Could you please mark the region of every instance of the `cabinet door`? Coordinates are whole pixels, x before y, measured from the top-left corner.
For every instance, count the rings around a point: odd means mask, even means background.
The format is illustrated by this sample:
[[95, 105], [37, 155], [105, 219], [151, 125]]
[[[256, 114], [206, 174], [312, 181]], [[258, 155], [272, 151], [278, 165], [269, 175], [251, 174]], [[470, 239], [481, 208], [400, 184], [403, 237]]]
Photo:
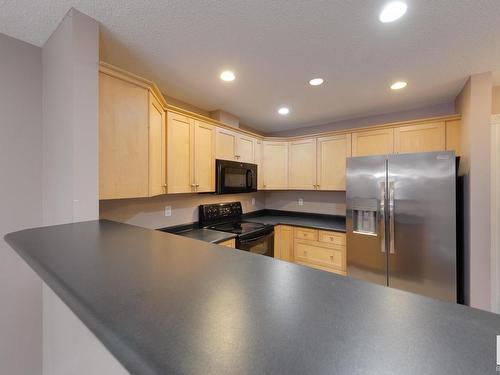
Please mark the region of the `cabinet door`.
[[311, 267], [345, 274], [345, 248], [340, 246], [332, 246], [314, 241], [294, 239], [294, 258], [296, 263], [309, 266]]
[[430, 123], [418, 125], [413, 125], [395, 128], [394, 131], [394, 149], [395, 153], [410, 153], [417, 152], [440, 151], [444, 151], [446, 147], [446, 130], [444, 122], [436, 122], [434, 123]]
[[263, 173], [262, 152], [262, 141], [257, 139], [255, 140], [254, 149], [254, 161], [256, 165], [257, 163], [257, 186], [258, 190], [262, 190], [263, 188]]
[[346, 158], [351, 156], [351, 134], [345, 134], [343, 135], [331, 136], [318, 138], [317, 143], [318, 152], [317, 153], [317, 182], [319, 190], [332, 190], [345, 191]]
[[215, 127], [209, 124], [196, 120], [194, 127], [194, 168], [196, 191], [199, 192], [215, 192]]
[[287, 189], [288, 185], [288, 142], [281, 142], [263, 141], [263, 175], [264, 179], [263, 184], [263, 188], [269, 190], [280, 190]]
[[455, 120], [451, 121], [446, 121], [446, 151], [454, 151], [457, 156], [461, 156], [461, 125], [460, 120]]
[[281, 225], [275, 226], [275, 242], [274, 257], [278, 259], [285, 260], [291, 262], [293, 261], [293, 227], [289, 226]]
[[316, 138], [306, 139], [289, 142], [289, 189], [308, 190], [313, 190], [317, 188], [316, 177], [316, 161], [317, 157], [316, 152]]
[[150, 92], [149, 96], [150, 100], [149, 109], [149, 196], [161, 195], [166, 193], [166, 137], [165, 128], [166, 124], [165, 119], [165, 113], [161, 105], [155, 97]]
[[254, 156], [254, 144], [255, 140], [251, 137], [243, 135], [238, 135], [237, 140], [237, 147], [236, 160], [247, 163], [255, 163]]
[[192, 163], [192, 157], [193, 153], [192, 146], [193, 132], [192, 119], [188, 117], [170, 112], [167, 115], [167, 193], [185, 193], [194, 191], [194, 183]]
[[392, 128], [385, 129], [382, 129], [367, 131], [356, 132], [352, 133], [352, 156], [362, 156], [377, 155], [390, 154], [394, 152], [394, 133]]
[[149, 137], [148, 129], [149, 91], [144, 88], [100, 72], [99, 109], [99, 193], [100, 199], [110, 199], [147, 197], [149, 193], [149, 164], [148, 159]]
[[216, 158], [226, 160], [236, 160], [235, 154], [236, 156], [237, 135], [235, 132], [225, 129], [221, 128], [217, 128], [216, 133]]

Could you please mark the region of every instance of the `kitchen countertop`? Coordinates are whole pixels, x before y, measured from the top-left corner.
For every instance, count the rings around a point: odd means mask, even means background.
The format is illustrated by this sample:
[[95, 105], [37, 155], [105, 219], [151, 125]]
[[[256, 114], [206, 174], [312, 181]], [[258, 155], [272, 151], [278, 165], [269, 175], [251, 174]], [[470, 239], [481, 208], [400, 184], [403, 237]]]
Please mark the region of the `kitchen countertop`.
[[24, 230], [6, 235], [5, 239], [87, 326], [131, 374], [264, 374], [390, 374], [478, 374], [495, 373], [496, 334], [500, 334], [500, 316], [463, 306], [447, 303], [242, 251], [228, 251], [218, 246], [163, 232], [102, 220]]
[[236, 238], [237, 236], [236, 234], [203, 228], [195, 228], [187, 229], [179, 231], [171, 231], [167, 228], [159, 230], [178, 235], [193, 239], [211, 243], [215, 244]]
[[245, 215], [244, 220], [248, 221], [274, 225], [280, 224], [328, 230], [342, 232], [346, 231], [345, 216], [313, 214], [288, 211], [270, 210], [266, 209]]

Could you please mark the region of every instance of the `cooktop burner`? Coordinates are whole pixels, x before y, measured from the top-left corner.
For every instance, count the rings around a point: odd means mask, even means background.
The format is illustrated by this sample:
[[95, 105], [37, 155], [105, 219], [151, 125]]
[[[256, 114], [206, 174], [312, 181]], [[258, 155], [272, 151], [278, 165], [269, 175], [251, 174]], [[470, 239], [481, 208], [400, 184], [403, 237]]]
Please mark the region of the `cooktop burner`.
[[228, 232], [240, 235], [241, 234], [246, 234], [255, 231], [259, 230], [266, 227], [266, 225], [258, 223], [246, 222], [237, 222], [235, 223], [230, 223], [214, 225], [209, 227], [209, 229], [220, 230], [218, 231]]

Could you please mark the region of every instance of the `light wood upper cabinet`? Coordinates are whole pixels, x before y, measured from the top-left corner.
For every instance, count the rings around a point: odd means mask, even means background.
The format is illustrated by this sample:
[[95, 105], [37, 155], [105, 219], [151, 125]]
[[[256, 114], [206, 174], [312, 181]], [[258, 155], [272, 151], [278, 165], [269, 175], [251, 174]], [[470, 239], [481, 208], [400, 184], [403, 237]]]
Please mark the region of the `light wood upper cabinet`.
[[99, 83], [100, 87], [99, 98], [100, 123], [99, 130], [99, 195], [101, 199], [135, 198], [163, 194], [165, 181], [164, 165], [165, 141], [164, 116], [162, 107], [147, 88], [101, 72], [99, 76]]
[[401, 153], [426, 152], [433, 151], [442, 151], [446, 149], [446, 132], [445, 121], [398, 127], [394, 129], [394, 153]]
[[316, 178], [316, 163], [317, 159], [316, 146], [316, 138], [312, 138], [308, 139], [305, 139], [289, 142], [289, 180], [288, 189], [309, 190], [316, 189], [317, 185]]
[[223, 128], [216, 128], [216, 158], [226, 160], [236, 160], [237, 136], [236, 132]]
[[280, 190], [288, 188], [288, 142], [278, 141], [263, 141], [263, 188], [269, 190]]
[[167, 117], [167, 189], [168, 193], [186, 193], [194, 191], [194, 180], [192, 160], [193, 160], [193, 148], [192, 146], [194, 137], [193, 120], [189, 117], [175, 113], [168, 112]]
[[457, 156], [461, 156], [461, 127], [460, 120], [455, 120], [451, 121], [446, 121], [446, 151], [454, 151]]
[[226, 160], [239, 161], [247, 163], [254, 163], [255, 157], [255, 138], [224, 128], [217, 128], [216, 143], [216, 158]]
[[240, 134], [238, 134], [237, 141], [237, 145], [236, 152], [237, 150], [236, 160], [247, 163], [255, 163], [255, 139], [252, 137]]
[[262, 148], [262, 140], [256, 139], [255, 138], [254, 151], [254, 161], [256, 165], [257, 163], [257, 186], [258, 190], [262, 190], [263, 188], [263, 177]]
[[196, 120], [195, 119], [194, 128], [194, 180], [196, 192], [211, 192], [215, 191], [215, 126]]
[[346, 183], [345, 179], [346, 169], [346, 158], [351, 156], [351, 134], [345, 134], [333, 136], [321, 137], [317, 139], [317, 184], [319, 190], [335, 190], [342, 191], [346, 189]]
[[166, 193], [166, 121], [165, 112], [157, 99], [150, 93], [149, 96], [149, 158], [149, 195], [152, 196], [164, 194]]
[[211, 125], [180, 114], [169, 112], [167, 116], [167, 193], [211, 192], [215, 190], [215, 127]]
[[390, 154], [394, 152], [394, 130], [390, 128], [381, 129], [356, 132], [352, 132], [352, 156], [362, 156], [377, 155]]

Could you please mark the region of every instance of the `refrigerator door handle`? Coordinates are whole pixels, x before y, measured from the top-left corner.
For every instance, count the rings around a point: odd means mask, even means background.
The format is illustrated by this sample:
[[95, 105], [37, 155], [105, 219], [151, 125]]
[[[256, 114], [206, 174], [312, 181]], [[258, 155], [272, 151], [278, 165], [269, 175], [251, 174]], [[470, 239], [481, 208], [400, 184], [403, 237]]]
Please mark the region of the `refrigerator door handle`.
[[389, 250], [390, 254], [395, 254], [395, 226], [394, 219], [395, 221], [394, 214], [394, 182], [389, 182], [389, 193], [388, 191], [389, 197], [389, 230], [390, 234], [389, 243], [390, 248]]
[[384, 253], [386, 252], [385, 235], [385, 186], [385, 182], [381, 182], [380, 185], [380, 217], [379, 219], [380, 223], [381, 245], [380, 243], [381, 248], [381, 252]]

